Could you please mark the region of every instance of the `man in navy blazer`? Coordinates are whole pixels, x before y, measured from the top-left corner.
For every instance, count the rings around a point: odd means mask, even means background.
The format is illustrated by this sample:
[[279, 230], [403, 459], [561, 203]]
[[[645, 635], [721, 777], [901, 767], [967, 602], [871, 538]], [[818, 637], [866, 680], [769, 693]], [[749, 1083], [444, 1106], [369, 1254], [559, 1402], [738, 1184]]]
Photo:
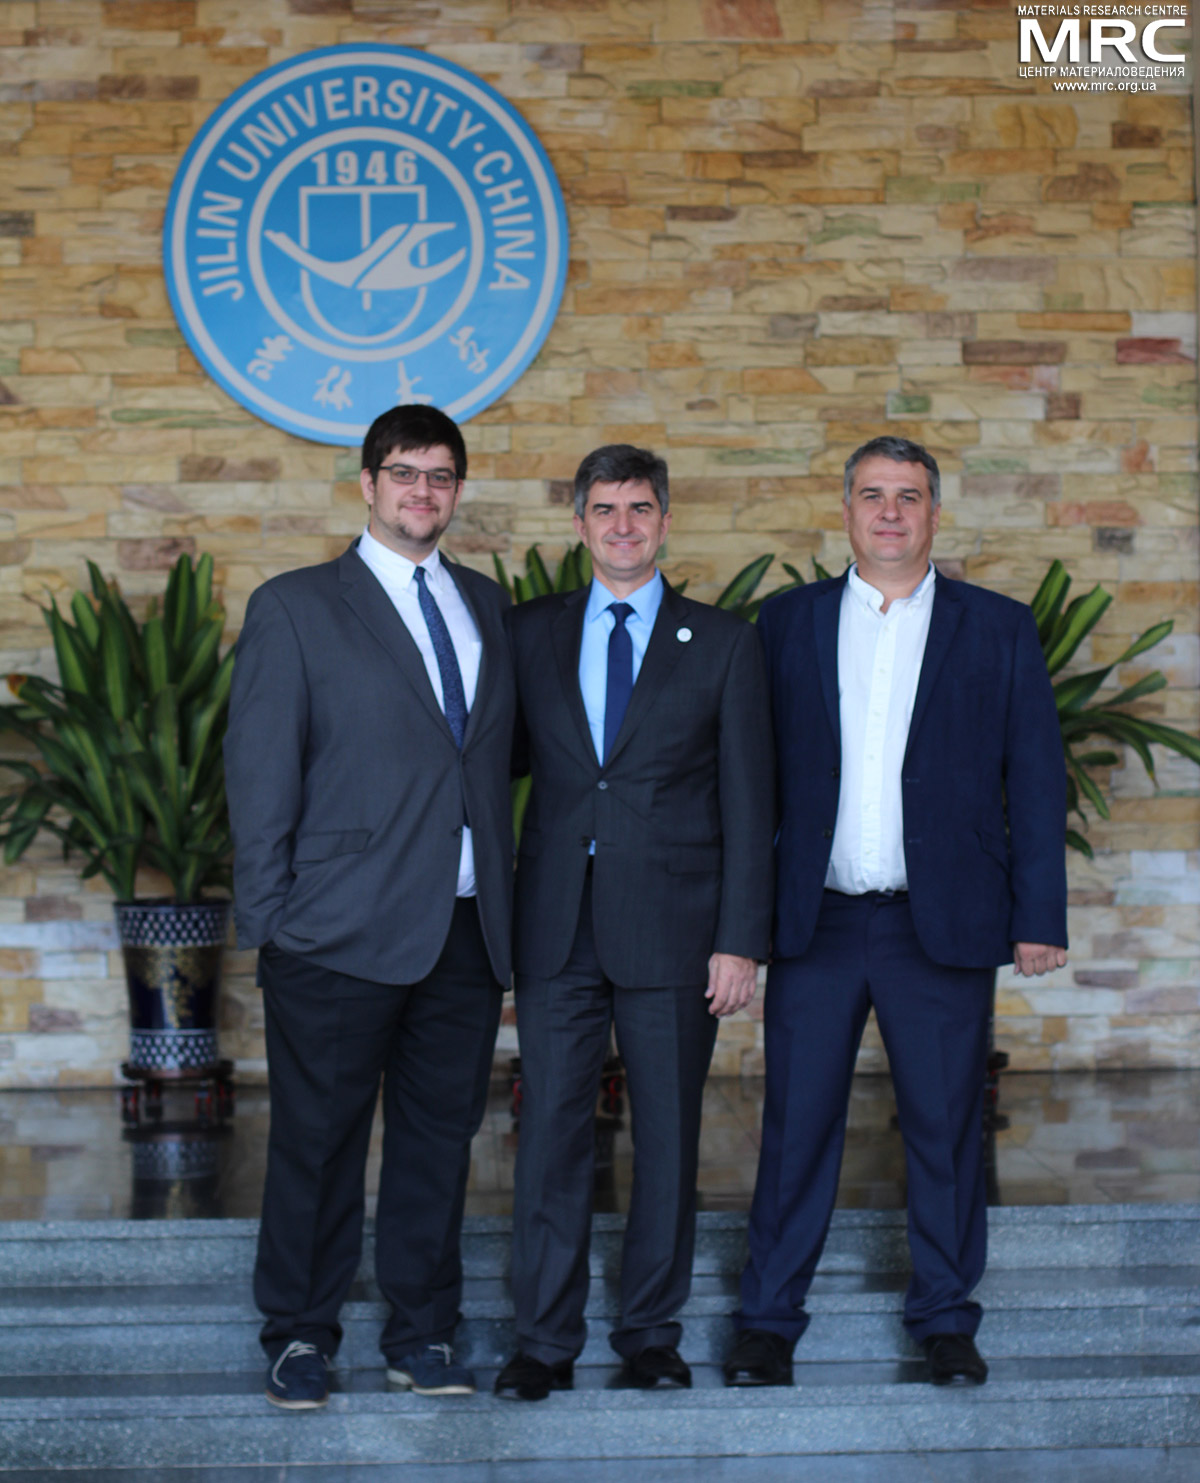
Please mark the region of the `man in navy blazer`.
[[939, 468], [926, 449], [905, 439], [881, 436], [859, 448], [845, 464], [844, 520], [856, 562], [843, 576], [790, 591], [765, 604], [759, 617], [771, 689], [780, 803], [773, 952], [765, 999], [766, 1094], [763, 1133], [735, 1345], [724, 1367], [730, 1385], [791, 1384], [793, 1347], [809, 1322], [803, 1303], [819, 1259], [835, 1202], [853, 1067], [868, 1012], [874, 1008], [890, 1061], [907, 1164], [911, 1280], [903, 1310], [907, 1330], [924, 1347], [934, 1383], [984, 1382], [988, 1370], [973, 1342], [983, 1311], [971, 1297], [986, 1264], [986, 1213], [981, 1118], [993, 970], [1011, 961], [1019, 974], [1038, 975], [1066, 964], [1065, 771], [1055, 703], [1031, 610], [1020, 602], [936, 574], [929, 558], [940, 515]]

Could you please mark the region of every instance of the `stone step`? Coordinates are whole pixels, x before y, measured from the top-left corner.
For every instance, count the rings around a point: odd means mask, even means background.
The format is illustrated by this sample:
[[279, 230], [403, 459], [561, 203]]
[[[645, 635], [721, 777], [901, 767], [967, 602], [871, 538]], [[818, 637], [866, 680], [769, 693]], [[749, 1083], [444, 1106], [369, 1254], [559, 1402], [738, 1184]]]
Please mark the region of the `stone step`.
[[576, 1390], [531, 1407], [487, 1395], [442, 1400], [370, 1391], [337, 1392], [324, 1412], [296, 1415], [278, 1413], [254, 1393], [75, 1395], [0, 1397], [0, 1452], [4, 1468], [117, 1468], [152, 1457], [161, 1471], [219, 1458], [226, 1469], [275, 1464], [338, 1466], [430, 1462], [463, 1464], [531, 1459], [763, 1456], [1083, 1447], [1193, 1447], [1200, 1444], [1200, 1378], [1194, 1375], [1028, 1378], [995, 1376], [981, 1389], [939, 1391], [925, 1384], [897, 1382], [804, 1383], [787, 1390], [726, 1390], [714, 1369], [700, 1369], [692, 1391], [647, 1394], [608, 1389], [600, 1373]]
[[[256, 1338], [260, 1322], [245, 1281], [203, 1285], [22, 1288], [0, 1293], [0, 1376], [252, 1369], [261, 1362]], [[987, 1314], [982, 1343], [990, 1356], [1200, 1355], [1200, 1268], [1140, 1268], [1119, 1272], [1103, 1269], [988, 1273], [978, 1292]], [[814, 1319], [804, 1339], [804, 1355], [816, 1361], [899, 1360], [916, 1353], [901, 1324], [902, 1282], [889, 1273], [876, 1278], [819, 1274], [808, 1301]], [[480, 1366], [501, 1365], [516, 1346], [510, 1294], [502, 1279], [469, 1279], [456, 1343], [461, 1356]], [[699, 1276], [683, 1312], [685, 1357], [697, 1363], [718, 1363], [730, 1345], [737, 1284], [733, 1278]], [[364, 1286], [344, 1305], [342, 1362], [354, 1368], [378, 1365], [378, 1339], [387, 1307]], [[589, 1336], [581, 1363], [611, 1363], [607, 1334], [618, 1313], [614, 1285], [597, 1280], [588, 1298]]]
[[[151, 1221], [0, 1222], [0, 1269], [5, 1287], [111, 1282], [195, 1283], [250, 1276], [258, 1224], [249, 1220]], [[1105, 1206], [1001, 1207], [990, 1211], [989, 1270], [1167, 1266], [1196, 1262], [1200, 1247], [1200, 1205], [1117, 1205]], [[820, 1269], [825, 1273], [908, 1272], [908, 1255], [903, 1211], [836, 1211]], [[745, 1214], [738, 1212], [701, 1212], [698, 1223], [694, 1270], [701, 1275], [739, 1272], [745, 1256]], [[507, 1272], [511, 1223], [507, 1217], [473, 1217], [464, 1224], [464, 1263], [469, 1274], [495, 1278]], [[599, 1214], [593, 1222], [591, 1266], [596, 1275], [617, 1271], [624, 1217]], [[372, 1269], [373, 1235], [369, 1222], [360, 1277], [369, 1279]]]

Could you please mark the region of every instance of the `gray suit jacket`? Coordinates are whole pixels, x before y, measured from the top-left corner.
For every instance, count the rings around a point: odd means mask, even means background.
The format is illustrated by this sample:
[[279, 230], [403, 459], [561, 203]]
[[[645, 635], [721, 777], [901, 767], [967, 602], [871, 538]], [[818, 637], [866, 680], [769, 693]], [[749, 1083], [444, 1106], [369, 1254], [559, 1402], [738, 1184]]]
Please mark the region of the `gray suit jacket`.
[[510, 759], [515, 707], [513, 676], [502, 621], [508, 597], [494, 581], [460, 565], [446, 564], [476, 622], [483, 645], [481, 671], [461, 754], [435, 697], [419, 650], [380, 584], [352, 546], [336, 561], [276, 576], [253, 593], [238, 647], [224, 753], [235, 848], [234, 889], [239, 945], [250, 948], [268, 942], [340, 972], [384, 983], [416, 983], [432, 970], [446, 941], [454, 905], [464, 815], [472, 827], [479, 911], [492, 966], [501, 984], [509, 980], [512, 861]]
[[773, 899], [774, 765], [764, 660], [756, 630], [742, 619], [677, 594], [665, 583], [663, 599], [620, 732], [603, 767], [596, 758], [578, 681], [579, 652], [589, 589], [523, 603], [508, 613], [524, 728], [527, 732], [532, 788], [520, 842], [514, 948], [516, 972], [549, 979], [561, 970], [571, 952], [592, 838], [596, 841], [592, 896], [597, 955], [608, 978], [625, 987], [681, 986], [707, 981], [707, 960], [714, 950], [762, 959], [767, 955]]

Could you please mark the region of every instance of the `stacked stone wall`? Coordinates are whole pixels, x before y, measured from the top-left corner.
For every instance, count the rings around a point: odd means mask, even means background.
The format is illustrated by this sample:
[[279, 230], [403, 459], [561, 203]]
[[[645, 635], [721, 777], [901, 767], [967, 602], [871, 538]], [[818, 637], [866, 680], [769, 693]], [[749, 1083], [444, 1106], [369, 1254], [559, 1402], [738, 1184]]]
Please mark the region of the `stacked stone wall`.
[[[648, 443], [669, 458], [675, 516], [665, 570], [708, 598], [756, 554], [841, 570], [840, 464], [856, 443], [885, 429], [927, 442], [943, 464], [945, 508], [936, 554], [946, 571], [1028, 600], [1053, 557], [1065, 561], [1080, 589], [1100, 581], [1116, 598], [1079, 662], [1112, 660], [1144, 626], [1171, 617], [1173, 636], [1113, 679], [1120, 684], [1157, 665], [1171, 682], [1140, 711], [1194, 730], [1199, 711], [1195, 229], [1192, 108], [1187, 80], [1145, 93], [1066, 94], [1019, 75], [1015, 6], [987, 0], [418, 0], [8, 0], [0, 5], [0, 668], [53, 671], [47, 636], [31, 600], [79, 586], [89, 556], [141, 601], [181, 551], [212, 552], [235, 636], [251, 590], [272, 573], [336, 555], [363, 524], [354, 456], [285, 435], [241, 410], [201, 371], [175, 326], [163, 281], [159, 231], [175, 167], [201, 122], [235, 87], [268, 65], [321, 45], [368, 40], [426, 48], [483, 76], [525, 113], [550, 155], [568, 200], [572, 261], [561, 313], [534, 367], [467, 428], [472, 474], [450, 548], [485, 571], [496, 553], [511, 567], [534, 541], [550, 556], [569, 539], [569, 481], [580, 455], [604, 440]], [[1155, 791], [1134, 758], [1111, 771], [1112, 820], [1091, 823], [1095, 861], [1072, 860], [1071, 966], [1031, 986], [1001, 974], [999, 1038], [1019, 1067], [1200, 1066], [1200, 789], [1196, 769], [1164, 756]], [[0, 1085], [108, 1083], [125, 1050], [125, 1009], [109, 899], [44, 845], [0, 874]], [[231, 954], [223, 1043], [248, 1075], [262, 1072], [261, 1021], [248, 954]], [[751, 1016], [722, 1027], [717, 1069], [759, 1070], [762, 1026]]]

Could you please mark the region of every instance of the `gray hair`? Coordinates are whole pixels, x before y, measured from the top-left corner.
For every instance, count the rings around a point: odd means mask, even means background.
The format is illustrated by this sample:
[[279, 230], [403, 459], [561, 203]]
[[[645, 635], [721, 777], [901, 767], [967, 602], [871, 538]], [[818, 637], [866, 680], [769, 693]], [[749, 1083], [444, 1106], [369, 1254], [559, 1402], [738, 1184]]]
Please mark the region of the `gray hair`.
[[844, 502], [849, 505], [854, 473], [860, 462], [869, 457], [883, 457], [898, 463], [920, 464], [927, 471], [931, 502], [934, 507], [940, 504], [940, 474], [937, 462], [924, 446], [911, 440], [889, 435], [884, 435], [875, 438], [857, 448], [846, 461], [844, 468]]
[[595, 483], [647, 482], [651, 487], [664, 515], [669, 509], [668, 470], [666, 461], [649, 450], [626, 444], [612, 444], [595, 449], [585, 457], [579, 466], [574, 479], [574, 508], [576, 517], [583, 518], [589, 492]]

